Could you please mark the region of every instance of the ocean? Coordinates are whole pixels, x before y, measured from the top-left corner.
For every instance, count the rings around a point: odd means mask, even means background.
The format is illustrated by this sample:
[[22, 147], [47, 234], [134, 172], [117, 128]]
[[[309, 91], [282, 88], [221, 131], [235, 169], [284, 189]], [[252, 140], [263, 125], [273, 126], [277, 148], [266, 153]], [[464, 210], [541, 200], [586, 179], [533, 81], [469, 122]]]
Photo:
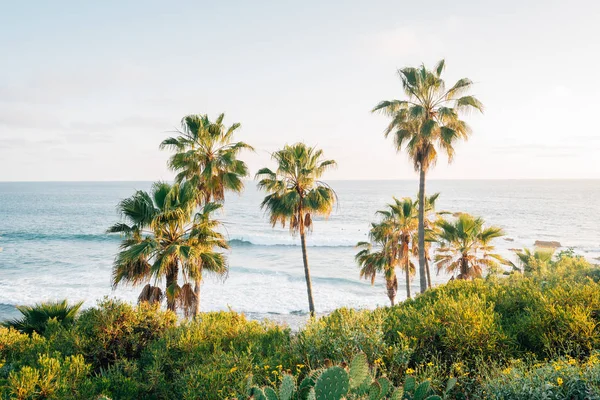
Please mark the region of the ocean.
[[[83, 300], [86, 308], [108, 295], [134, 303], [141, 288], [121, 287], [115, 290], [111, 289], [111, 265], [119, 246], [119, 237], [103, 233], [109, 226], [119, 220], [116, 210], [117, 203], [138, 189], [149, 190], [151, 182], [58, 182], [28, 183], [0, 183], [0, 319], [17, 316], [15, 305], [67, 298], [71, 301]], [[504, 228], [508, 236], [495, 242], [499, 252], [514, 261], [511, 248], [531, 247], [536, 240], [555, 240], [593, 261], [600, 256], [600, 180], [564, 180], [432, 181], [427, 184], [427, 193], [441, 192], [436, 208], [452, 212], [466, 212], [483, 217], [487, 222]], [[272, 228], [259, 205], [264, 194], [257, 191], [254, 182], [247, 182], [244, 194], [227, 196], [223, 213], [218, 216], [224, 223], [224, 231], [230, 240], [231, 250], [227, 253], [230, 269], [226, 279], [206, 276], [202, 289], [202, 311], [230, 309], [245, 313], [252, 318], [268, 318], [285, 321], [307, 312], [307, 302], [299, 239], [290, 235], [288, 229]], [[311, 269], [317, 313], [326, 313], [339, 307], [372, 308], [388, 304], [383, 278], [379, 277], [374, 286], [360, 278], [354, 259], [356, 242], [366, 239], [370, 222], [375, 220], [375, 212], [396, 197], [416, 196], [418, 181], [329, 181], [338, 194], [339, 202], [329, 219], [316, 219], [313, 233], [308, 237], [308, 256]], [[434, 284], [446, 282], [449, 276], [432, 272]], [[403, 274], [399, 273], [399, 301], [405, 297]], [[413, 293], [418, 291], [418, 275], [412, 282]]]

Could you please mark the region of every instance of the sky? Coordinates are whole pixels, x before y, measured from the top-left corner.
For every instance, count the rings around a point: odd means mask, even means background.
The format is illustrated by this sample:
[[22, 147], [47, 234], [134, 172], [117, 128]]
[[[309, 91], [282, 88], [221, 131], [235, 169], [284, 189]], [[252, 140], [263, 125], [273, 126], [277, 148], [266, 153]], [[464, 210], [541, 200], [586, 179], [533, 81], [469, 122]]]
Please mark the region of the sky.
[[0, 1], [0, 181], [169, 180], [175, 175], [165, 167], [169, 154], [157, 146], [177, 128], [183, 115], [202, 113], [213, 118], [224, 111], [226, 124], [242, 123], [235, 139], [254, 145], [256, 152], [241, 154], [253, 173], [263, 166], [273, 166], [269, 154], [284, 145], [300, 141], [323, 148], [326, 157], [338, 161], [338, 168], [326, 174], [325, 179], [414, 179], [418, 178], [405, 154], [397, 154], [390, 139], [383, 138], [386, 117], [369, 112], [379, 101], [403, 97], [396, 70], [406, 66], [433, 65], [440, 59], [446, 59], [446, 84], [467, 76], [476, 83], [472, 92], [485, 104], [485, 113], [464, 116], [474, 130], [469, 141], [457, 145], [455, 160], [450, 166], [443, 156], [429, 175], [431, 179], [600, 179], [600, 127], [593, 121], [600, 108], [599, 50], [600, 2], [594, 1], [405, 1], [401, 0], [343, 1], [100, 1]]

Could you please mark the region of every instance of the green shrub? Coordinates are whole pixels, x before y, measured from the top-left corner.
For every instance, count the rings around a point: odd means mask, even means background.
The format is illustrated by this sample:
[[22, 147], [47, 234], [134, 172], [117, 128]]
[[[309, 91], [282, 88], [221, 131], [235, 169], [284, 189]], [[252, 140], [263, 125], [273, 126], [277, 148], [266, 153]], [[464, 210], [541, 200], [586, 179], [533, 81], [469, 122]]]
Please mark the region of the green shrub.
[[574, 359], [560, 359], [556, 361], [542, 364], [522, 365], [515, 367], [508, 367], [498, 373], [493, 377], [485, 381], [475, 398], [488, 399], [511, 399], [518, 400], [541, 399], [562, 399], [585, 400], [600, 399], [600, 358], [596, 352], [587, 361], [579, 362]]
[[86, 363], [81, 355], [62, 358], [41, 354], [38, 358], [36, 363], [32, 366], [25, 366], [9, 373], [4, 385], [0, 385], [5, 396], [12, 398], [23, 399], [71, 399], [76, 400], [92, 396], [92, 388], [90, 382], [87, 378], [91, 367]]
[[67, 299], [59, 302], [49, 302], [33, 305], [35, 306], [17, 306], [18, 311], [22, 314], [22, 318], [1, 322], [4, 327], [11, 327], [21, 332], [29, 334], [36, 333], [43, 334], [49, 321], [54, 320], [58, 322], [64, 327], [70, 327], [73, 323], [78, 312], [83, 303], [82, 301], [71, 306], [67, 304]]
[[76, 326], [76, 333], [80, 339], [80, 351], [93, 366], [96, 371], [100, 368], [105, 368], [119, 360], [131, 360], [139, 358], [142, 351], [152, 340], [161, 336], [167, 329], [176, 325], [177, 317], [173, 312], [159, 310], [158, 305], [151, 305], [143, 303], [136, 307], [116, 300], [105, 300], [96, 307], [86, 310], [79, 317]]
[[405, 354], [406, 346], [390, 347], [385, 340], [383, 327], [387, 312], [383, 309], [371, 310], [356, 310], [345, 308], [340, 308], [328, 315], [315, 320], [308, 321], [306, 325], [297, 336], [295, 351], [309, 368], [316, 368], [323, 365], [324, 360], [329, 360], [335, 363], [339, 363], [352, 358], [355, 353], [365, 353], [371, 363], [390, 364], [396, 353], [402, 353], [405, 362], [411, 356]]
[[494, 312], [494, 304], [486, 298], [485, 294], [475, 294], [455, 290], [467, 286], [469, 282], [452, 282], [445, 287], [434, 289], [431, 295], [423, 296], [390, 309], [385, 324], [385, 334], [391, 344], [408, 339], [415, 343], [413, 362], [418, 363], [435, 356], [448, 364], [463, 360], [477, 360], [502, 357], [508, 344], [507, 338], [501, 327], [498, 315]]
[[208, 399], [220, 399], [226, 393], [238, 393], [242, 388], [238, 383], [252, 376], [260, 384], [276, 382], [284, 370], [291, 370], [296, 364], [293, 356], [289, 351], [291, 344], [290, 330], [269, 322], [248, 321], [243, 315], [233, 312], [204, 313], [199, 320], [187, 322], [166, 331], [161, 338], [150, 345], [142, 357], [143, 372], [147, 379], [149, 392], [161, 398], [172, 392], [173, 398], [193, 398], [197, 396]]

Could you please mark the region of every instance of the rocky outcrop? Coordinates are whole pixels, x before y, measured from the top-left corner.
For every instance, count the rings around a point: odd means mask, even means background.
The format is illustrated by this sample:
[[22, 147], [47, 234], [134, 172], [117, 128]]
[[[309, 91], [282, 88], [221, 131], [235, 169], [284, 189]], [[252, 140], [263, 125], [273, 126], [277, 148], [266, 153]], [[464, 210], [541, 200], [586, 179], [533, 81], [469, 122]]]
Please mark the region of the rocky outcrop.
[[544, 241], [537, 240], [534, 244], [535, 247], [550, 248], [556, 249], [557, 248], [562, 247], [560, 243], [561, 242], [553, 241]]

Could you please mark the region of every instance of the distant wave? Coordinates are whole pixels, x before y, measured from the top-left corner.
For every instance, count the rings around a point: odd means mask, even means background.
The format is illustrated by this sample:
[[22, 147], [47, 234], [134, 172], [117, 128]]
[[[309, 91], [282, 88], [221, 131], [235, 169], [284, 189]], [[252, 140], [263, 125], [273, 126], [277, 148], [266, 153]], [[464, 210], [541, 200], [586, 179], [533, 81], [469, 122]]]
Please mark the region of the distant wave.
[[92, 242], [104, 241], [111, 242], [120, 240], [119, 235], [99, 234], [72, 234], [56, 233], [58, 234], [44, 233], [18, 232], [12, 232], [8, 233], [0, 233], [0, 239], [4, 241], [18, 240], [29, 241], [94, 241]]
[[[230, 269], [230, 273], [252, 274], [261, 275], [277, 275], [278, 277], [285, 278], [292, 282], [305, 282], [305, 277], [301, 274], [292, 274], [281, 270], [277, 271], [268, 269], [253, 268], [236, 266], [232, 266]], [[330, 277], [313, 276], [312, 281], [336, 286], [340, 285], [358, 287], [370, 286], [369, 282], [365, 280], [359, 280], [350, 278]]]
[[[293, 243], [264, 238], [249, 239], [233, 238], [227, 242], [233, 247], [256, 246], [266, 246], [291, 247], [300, 246], [300, 243]], [[307, 244], [308, 247], [324, 247], [328, 248], [347, 247], [354, 247], [356, 242], [351, 242], [350, 240], [329, 240], [326, 242], [321, 242], [313, 240], [309, 240]]]

